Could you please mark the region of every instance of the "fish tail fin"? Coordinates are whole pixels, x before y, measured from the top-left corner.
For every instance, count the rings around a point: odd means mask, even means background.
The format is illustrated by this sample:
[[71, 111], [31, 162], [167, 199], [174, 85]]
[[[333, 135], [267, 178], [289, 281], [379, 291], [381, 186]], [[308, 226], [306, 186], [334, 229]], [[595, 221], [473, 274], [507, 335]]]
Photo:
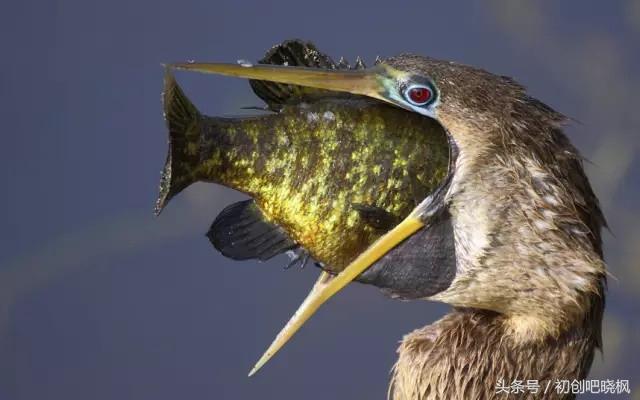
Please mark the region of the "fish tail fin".
[[169, 132], [169, 146], [165, 165], [161, 175], [159, 194], [155, 208], [155, 215], [159, 214], [172, 197], [197, 180], [197, 170], [200, 164], [200, 147], [203, 116], [186, 96], [171, 73], [167, 71], [165, 75], [163, 97], [164, 116]]

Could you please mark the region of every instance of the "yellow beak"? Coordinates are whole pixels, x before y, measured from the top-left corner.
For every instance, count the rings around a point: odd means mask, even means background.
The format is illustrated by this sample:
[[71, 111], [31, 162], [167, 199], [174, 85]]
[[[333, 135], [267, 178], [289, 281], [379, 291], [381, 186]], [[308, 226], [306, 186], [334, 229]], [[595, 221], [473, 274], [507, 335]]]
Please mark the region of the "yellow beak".
[[[366, 96], [392, 103], [390, 99], [386, 97], [385, 80], [392, 80], [397, 72], [383, 65], [378, 65], [372, 68], [361, 70], [330, 70], [272, 65], [246, 65], [215, 63], [183, 63], [170, 65], [170, 68], [216, 74], [297, 85]], [[319, 307], [397, 245], [424, 226], [420, 219], [412, 214], [394, 228], [379, 239], [346, 267], [342, 272], [334, 276], [323, 272], [306, 298], [294, 314], [250, 372], [249, 376], [255, 374], [269, 359], [275, 355], [308, 319], [317, 311]]]
[[382, 237], [361, 254], [342, 271], [337, 276], [332, 276], [326, 272], [322, 272], [319, 278], [310, 292], [294, 314], [250, 372], [249, 376], [255, 374], [272, 356], [276, 354], [299, 329], [318, 309], [324, 303], [398, 244], [425, 225], [417, 218], [410, 216]]
[[375, 98], [387, 102], [391, 102], [384, 95], [386, 91], [383, 82], [388, 76], [394, 72], [391, 68], [380, 64], [371, 68], [360, 70], [333, 70], [302, 67], [293, 67], [278, 65], [256, 64], [204, 63], [178, 63], [167, 66], [174, 69], [260, 80], [310, 87], [340, 92], [345, 92]]

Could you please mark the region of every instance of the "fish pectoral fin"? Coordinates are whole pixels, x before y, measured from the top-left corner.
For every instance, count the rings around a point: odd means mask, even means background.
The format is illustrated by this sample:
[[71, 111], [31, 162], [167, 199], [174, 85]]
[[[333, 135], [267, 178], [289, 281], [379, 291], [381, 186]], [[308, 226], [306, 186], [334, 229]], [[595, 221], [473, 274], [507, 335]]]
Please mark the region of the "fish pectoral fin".
[[283, 228], [267, 220], [262, 212], [252, 199], [231, 204], [221, 211], [212, 224], [207, 234], [212, 245], [226, 257], [236, 260], [258, 259], [264, 261], [299, 246], [286, 234]]
[[361, 219], [368, 225], [378, 230], [387, 231], [391, 229], [399, 223], [401, 219], [382, 208], [365, 204], [355, 203], [351, 205], [359, 214]]

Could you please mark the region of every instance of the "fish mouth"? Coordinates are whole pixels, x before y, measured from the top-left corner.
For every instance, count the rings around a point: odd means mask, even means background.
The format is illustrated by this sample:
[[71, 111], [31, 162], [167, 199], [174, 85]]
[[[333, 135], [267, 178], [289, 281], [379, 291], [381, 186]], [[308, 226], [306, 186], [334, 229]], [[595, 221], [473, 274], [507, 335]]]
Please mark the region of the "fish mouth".
[[[433, 207], [440, 207], [451, 183], [458, 151], [448, 131], [437, 121], [446, 133], [449, 143], [449, 163], [446, 177], [440, 185], [401, 222], [381, 237], [353, 260], [345, 269], [335, 275], [323, 271], [304, 301], [249, 373], [249, 377], [254, 374], [287, 343], [306, 321], [312, 317], [320, 306], [368, 269], [391, 250], [425, 226], [424, 218]], [[303, 86], [369, 97], [387, 103], [415, 112], [404, 104], [400, 103], [389, 95], [389, 82], [395, 82], [399, 72], [383, 64], [379, 64], [371, 68], [360, 70], [333, 70], [265, 64], [254, 65], [248, 64], [208, 63], [179, 63], [168, 66], [174, 69], [260, 80]]]

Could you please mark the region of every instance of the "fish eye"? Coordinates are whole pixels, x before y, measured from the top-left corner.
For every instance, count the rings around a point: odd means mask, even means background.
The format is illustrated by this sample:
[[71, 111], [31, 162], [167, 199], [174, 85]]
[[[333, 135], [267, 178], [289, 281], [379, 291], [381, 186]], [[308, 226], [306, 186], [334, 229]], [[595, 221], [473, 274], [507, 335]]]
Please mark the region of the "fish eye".
[[404, 90], [403, 94], [406, 100], [411, 104], [415, 106], [424, 106], [430, 103], [434, 98], [434, 92], [432, 88], [428, 86], [424, 85], [411, 85]]

